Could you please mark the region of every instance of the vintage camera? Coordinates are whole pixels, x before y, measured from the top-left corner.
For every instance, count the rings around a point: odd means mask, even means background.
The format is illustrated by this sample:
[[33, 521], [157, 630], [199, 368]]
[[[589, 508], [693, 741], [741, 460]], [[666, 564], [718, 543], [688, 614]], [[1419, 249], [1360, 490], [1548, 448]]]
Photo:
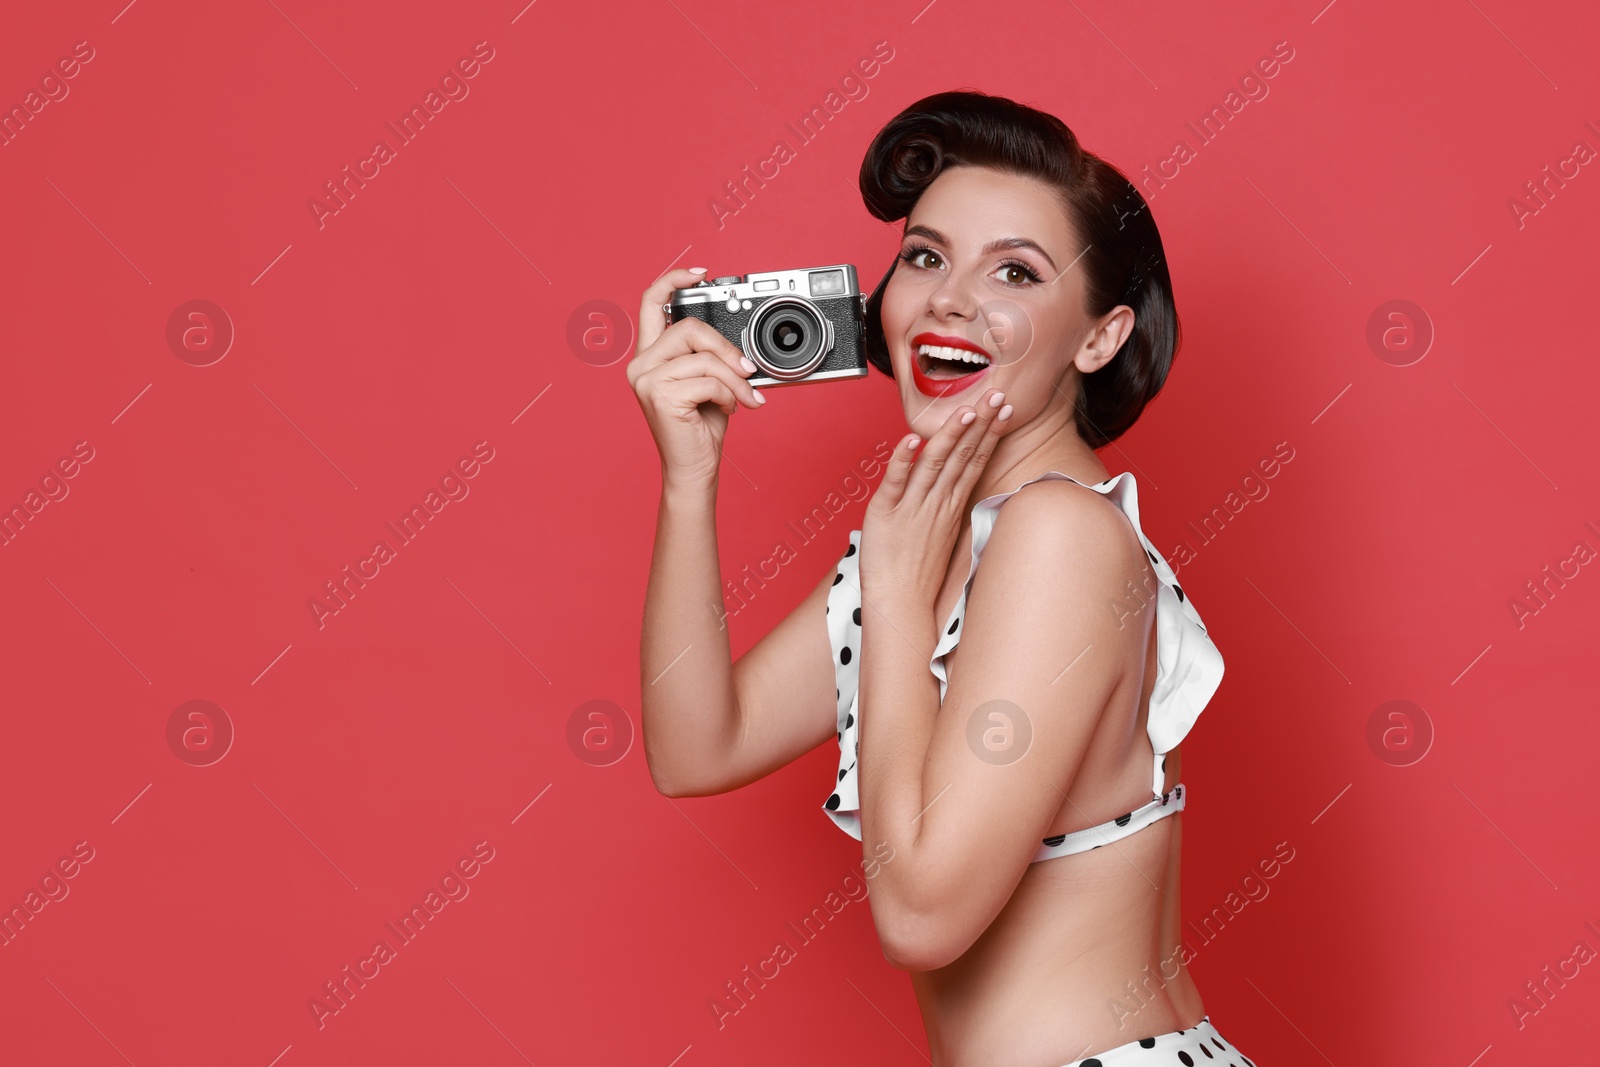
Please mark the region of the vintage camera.
[[801, 382], [866, 376], [868, 368], [863, 345], [866, 297], [860, 293], [855, 266], [847, 264], [705, 279], [691, 287], [675, 290], [663, 308], [672, 323], [687, 317], [701, 318], [736, 345], [758, 368], [746, 379], [756, 386], [774, 386]]

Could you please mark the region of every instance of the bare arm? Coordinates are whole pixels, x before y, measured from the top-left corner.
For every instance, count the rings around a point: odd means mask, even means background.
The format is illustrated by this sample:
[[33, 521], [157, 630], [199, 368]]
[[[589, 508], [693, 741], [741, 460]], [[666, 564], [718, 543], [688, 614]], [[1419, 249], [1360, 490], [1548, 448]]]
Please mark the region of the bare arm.
[[715, 530], [715, 506], [723, 440], [735, 410], [759, 408], [763, 398], [745, 379], [757, 366], [706, 323], [690, 316], [666, 326], [662, 306], [676, 287], [694, 285], [704, 270], [669, 270], [647, 288], [641, 302], [638, 351], [627, 372], [661, 456], [662, 491], [640, 643], [642, 733], [646, 757], [656, 788], [670, 797], [728, 792], [771, 771], [820, 744], [836, 726], [836, 706], [825, 692], [832, 687], [831, 649], [825, 619], [826, 594], [832, 575], [736, 665], [731, 664]]
[[731, 791], [768, 774], [823, 743], [836, 730], [836, 703], [825, 694], [835, 685], [825, 609], [835, 570], [831, 565], [805, 599], [734, 664], [723, 605], [715, 525], [716, 487], [688, 488], [664, 482], [641, 636], [642, 731], [646, 756], [656, 788], [667, 796], [701, 796]]

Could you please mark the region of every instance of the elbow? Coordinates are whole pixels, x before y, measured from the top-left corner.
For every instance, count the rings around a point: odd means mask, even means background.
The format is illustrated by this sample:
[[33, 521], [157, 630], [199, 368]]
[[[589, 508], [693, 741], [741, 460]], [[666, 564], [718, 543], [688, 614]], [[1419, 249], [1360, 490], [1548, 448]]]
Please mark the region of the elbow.
[[935, 911], [923, 911], [903, 906], [887, 906], [880, 909], [875, 892], [873, 914], [884, 958], [894, 968], [909, 972], [923, 972], [937, 970], [955, 961], [965, 949], [966, 945], [957, 945], [951, 935], [953, 924], [948, 916], [943, 916]]

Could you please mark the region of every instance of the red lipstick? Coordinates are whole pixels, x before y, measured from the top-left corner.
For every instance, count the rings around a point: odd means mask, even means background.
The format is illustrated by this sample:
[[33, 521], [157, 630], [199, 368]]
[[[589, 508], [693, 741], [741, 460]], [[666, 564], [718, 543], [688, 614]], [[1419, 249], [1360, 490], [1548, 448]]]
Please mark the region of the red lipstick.
[[[913, 382], [918, 391], [927, 396], [936, 398], [950, 396], [967, 390], [982, 380], [993, 367], [993, 357], [979, 346], [963, 338], [925, 332], [915, 335], [911, 340], [910, 360]], [[934, 379], [921, 370], [918, 349], [924, 344], [963, 349], [983, 355], [991, 362], [979, 370], [952, 379]]]

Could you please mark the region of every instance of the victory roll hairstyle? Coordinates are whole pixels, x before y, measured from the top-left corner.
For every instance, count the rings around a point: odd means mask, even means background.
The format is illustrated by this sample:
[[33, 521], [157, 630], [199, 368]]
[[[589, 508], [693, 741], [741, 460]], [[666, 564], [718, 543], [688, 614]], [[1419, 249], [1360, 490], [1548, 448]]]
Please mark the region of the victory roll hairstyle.
[[[947, 166], [983, 166], [1040, 180], [1055, 189], [1084, 250], [1073, 268], [1084, 271], [1085, 312], [1095, 318], [1124, 303], [1135, 311], [1135, 327], [1111, 361], [1098, 371], [1082, 377], [1074, 416], [1080, 436], [1096, 450], [1123, 435], [1162, 388], [1182, 338], [1161, 237], [1145, 199], [1120, 170], [1081, 147], [1073, 131], [1053, 115], [999, 96], [964, 90], [933, 94], [910, 105], [883, 127], [871, 142], [860, 169], [859, 188], [871, 215], [888, 223], [907, 218], [921, 195]], [[870, 365], [894, 377], [880, 318], [884, 288], [899, 263], [898, 257], [868, 300], [864, 346]]]

